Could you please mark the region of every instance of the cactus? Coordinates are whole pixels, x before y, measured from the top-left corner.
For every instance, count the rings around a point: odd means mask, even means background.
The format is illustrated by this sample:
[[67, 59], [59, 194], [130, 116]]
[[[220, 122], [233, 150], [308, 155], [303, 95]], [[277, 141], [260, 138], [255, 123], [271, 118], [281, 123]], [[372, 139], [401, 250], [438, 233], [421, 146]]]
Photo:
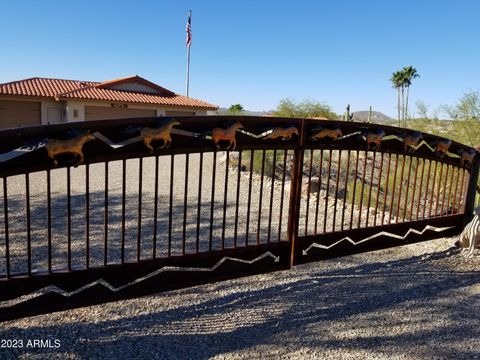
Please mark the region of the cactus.
[[353, 114], [350, 114], [350, 104], [348, 104], [346, 108], [346, 110], [344, 116], [344, 121], [352, 121], [353, 119]]

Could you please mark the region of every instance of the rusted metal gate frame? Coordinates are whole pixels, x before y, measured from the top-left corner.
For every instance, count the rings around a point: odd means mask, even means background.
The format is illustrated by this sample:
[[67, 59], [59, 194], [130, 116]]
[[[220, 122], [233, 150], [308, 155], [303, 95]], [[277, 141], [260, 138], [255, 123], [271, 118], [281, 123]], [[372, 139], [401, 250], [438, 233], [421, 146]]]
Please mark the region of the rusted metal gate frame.
[[[302, 179], [305, 152], [311, 149], [328, 149], [332, 144], [316, 144], [307, 139], [307, 128], [313, 124], [312, 120], [296, 119], [275, 119], [248, 117], [241, 118], [249, 124], [257, 121], [264, 125], [266, 121], [274, 122], [293, 123], [299, 128], [299, 138], [286, 145], [259, 146], [254, 143], [240, 146], [242, 150], [290, 149], [294, 151], [287, 232], [288, 242], [284, 241], [189, 255], [141, 261], [81, 270], [67, 269], [40, 276], [29, 274], [11, 279], [0, 279], [0, 301], [14, 299], [26, 295], [29, 291], [55, 285], [64, 291], [74, 293], [82, 283], [88, 286], [80, 293], [68, 298], [53, 292], [0, 309], [0, 320], [8, 319], [120, 299], [220, 280], [289, 268], [296, 264], [363, 251], [404, 244], [404, 240], [386, 241], [381, 237], [360, 247], [339, 246], [334, 249], [306, 254], [306, 248], [315, 243], [329, 244], [340, 236], [354, 238], [364, 238], [383, 230], [402, 236], [409, 229], [420, 231], [428, 225], [449, 225], [453, 228], [441, 236], [457, 234], [462, 226], [469, 221], [474, 205], [476, 180], [479, 171], [480, 159], [476, 156], [471, 168], [464, 213], [443, 218], [430, 219], [322, 234], [314, 236], [299, 236], [299, 214], [301, 201]], [[153, 119], [101, 121], [49, 126], [54, 134], [73, 127], [79, 129], [93, 128], [99, 130], [131, 124], [147, 124]], [[18, 143], [17, 138], [31, 138], [45, 133], [45, 126], [0, 132], [5, 141], [3, 149]], [[121, 160], [146, 156], [135, 151], [128, 153], [106, 155], [90, 153], [87, 163]], [[218, 124], [232, 117], [195, 118], [181, 118], [185, 129], [192, 131], [195, 127], [195, 122], [205, 124], [206, 120], [213, 120]], [[205, 142], [203, 146], [192, 147], [188, 144], [180, 151], [164, 150], [161, 155], [212, 151], [212, 146]], [[0, 170], [3, 179], [12, 174], [23, 173], [24, 163], [20, 162]], [[338, 124], [343, 127], [375, 129], [376, 125], [361, 124], [327, 121], [326, 124]], [[50, 169], [41, 163], [30, 163], [29, 171], [25, 172], [27, 181], [30, 172]], [[191, 269], [186, 271], [168, 271], [151, 278], [147, 276], [165, 267]], [[409, 238], [409, 242], [422, 241], [435, 236], [433, 233]], [[100, 279], [111, 286], [123, 290], [113, 292], [107, 289]], [[230, 261], [222, 262], [225, 258], [239, 258], [242, 262]], [[133, 283], [128, 288], [121, 288], [125, 282]], [[8, 213], [8, 206], [5, 200], [3, 209]], [[6, 195], [6, 181], [4, 181], [4, 195]], [[207, 273], [196, 269], [210, 269]], [[358, 146], [352, 146], [352, 150], [358, 150]], [[390, 127], [380, 126], [386, 130]], [[222, 267], [216, 267], [220, 262]]]

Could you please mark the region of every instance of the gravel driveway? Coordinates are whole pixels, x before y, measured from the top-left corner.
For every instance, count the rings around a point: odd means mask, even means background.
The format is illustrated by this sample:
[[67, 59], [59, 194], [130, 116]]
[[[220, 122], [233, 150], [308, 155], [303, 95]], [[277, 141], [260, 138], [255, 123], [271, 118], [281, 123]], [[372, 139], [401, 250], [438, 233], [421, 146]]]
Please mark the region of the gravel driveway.
[[[0, 339], [23, 340], [23, 349], [0, 348], [0, 359], [114, 359], [266, 359], [480, 359], [480, 287], [479, 258], [464, 259], [451, 246], [455, 240], [442, 238], [437, 240], [298, 266], [290, 270], [232, 280], [149, 296], [1, 323]], [[27, 341], [36, 340], [59, 340], [60, 347], [51, 349], [26, 348]]]

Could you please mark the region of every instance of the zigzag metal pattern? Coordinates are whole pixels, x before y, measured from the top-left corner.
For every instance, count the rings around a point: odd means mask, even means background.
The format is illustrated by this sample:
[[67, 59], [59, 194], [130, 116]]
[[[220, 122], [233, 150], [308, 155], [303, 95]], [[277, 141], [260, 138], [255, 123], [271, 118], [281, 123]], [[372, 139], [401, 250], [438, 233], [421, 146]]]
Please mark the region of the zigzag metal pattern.
[[213, 272], [227, 261], [232, 261], [250, 265], [270, 256], [277, 264], [280, 260], [280, 256], [276, 256], [269, 251], [252, 260], [247, 260], [230, 257], [225, 257], [216, 263], [212, 268], [181, 267], [165, 266], [144, 276], [118, 287], [115, 287], [103, 279], [99, 279], [70, 292], [64, 290], [54, 285], [47, 286], [41, 289], [26, 295], [21, 296], [15, 299], [0, 302], [0, 308], [7, 308], [43, 295], [50, 293], [56, 293], [65, 297], [70, 297], [82, 292], [97, 285], [101, 285], [115, 293], [133, 285], [137, 284], [164, 272]]
[[353, 241], [350, 237], [345, 237], [330, 245], [326, 246], [315, 242], [310, 245], [307, 249], [303, 250], [302, 254], [307, 255], [309, 251], [313, 248], [318, 248], [327, 250], [333, 248], [341, 243], [346, 241], [350, 243], [355, 246], [381, 236], [388, 236], [395, 239], [405, 240], [411, 232], [420, 235], [421, 235], [428, 230], [437, 232], [441, 232], [445, 231], [454, 227], [454, 226], [438, 228], [430, 225], [426, 225], [424, 229], [420, 231], [411, 228], [403, 236], [391, 233], [386, 231], [382, 231], [357, 242]]

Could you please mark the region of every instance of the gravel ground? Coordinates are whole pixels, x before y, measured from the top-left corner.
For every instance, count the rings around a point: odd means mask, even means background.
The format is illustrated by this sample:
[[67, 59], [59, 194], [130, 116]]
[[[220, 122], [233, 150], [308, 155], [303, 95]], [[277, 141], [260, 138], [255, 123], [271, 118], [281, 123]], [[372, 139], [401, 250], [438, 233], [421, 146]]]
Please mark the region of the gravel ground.
[[[290, 270], [232, 280], [123, 301], [82, 308], [1, 323], [0, 339], [23, 340], [23, 349], [0, 348], [1, 359], [111, 359], [256, 359], [479, 359], [480, 337], [480, 288], [479, 257], [463, 258], [452, 246], [455, 239], [441, 238], [427, 242], [297, 266]], [[28, 340], [59, 340], [58, 349], [26, 348]]]

